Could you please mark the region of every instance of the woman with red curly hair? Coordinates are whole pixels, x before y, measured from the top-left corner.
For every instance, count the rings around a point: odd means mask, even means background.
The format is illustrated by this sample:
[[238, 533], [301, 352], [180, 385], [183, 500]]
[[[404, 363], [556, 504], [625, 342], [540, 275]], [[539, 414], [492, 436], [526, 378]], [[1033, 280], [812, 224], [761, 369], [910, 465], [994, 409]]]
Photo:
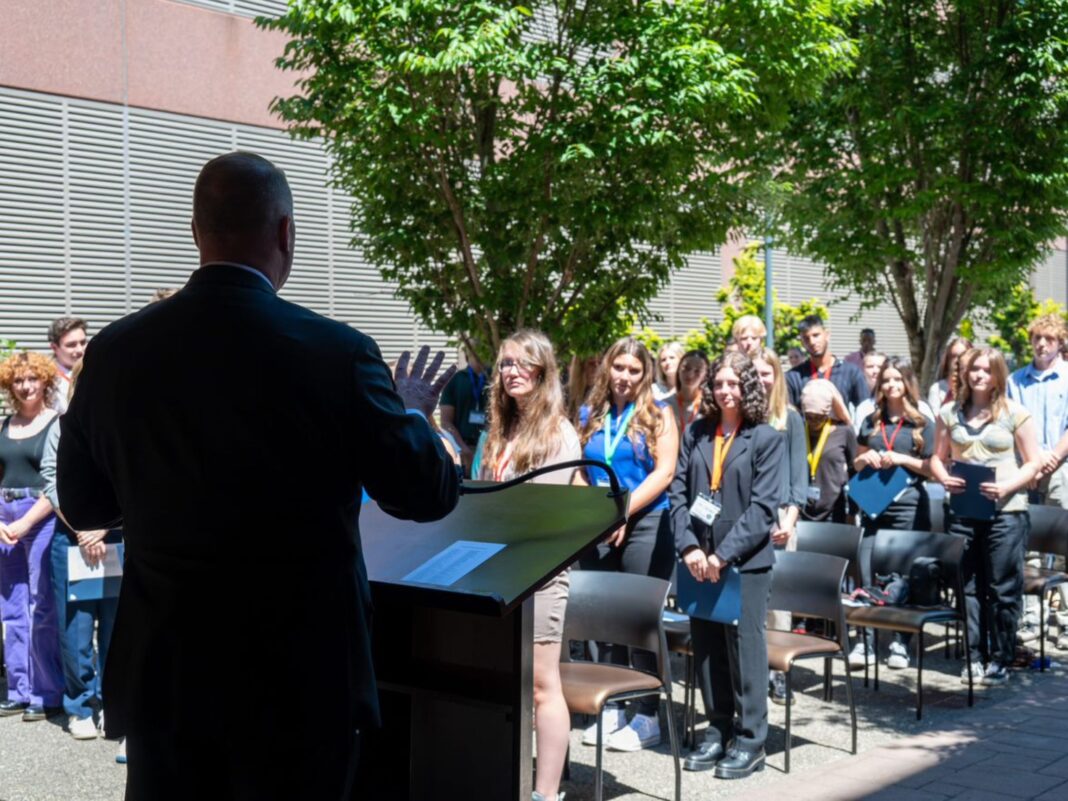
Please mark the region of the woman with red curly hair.
[[40, 470], [46, 439], [58, 416], [51, 407], [57, 374], [53, 361], [39, 354], [22, 352], [0, 363], [0, 388], [13, 412], [0, 423], [0, 611], [5, 627], [5, 661], [9, 697], [0, 702], [0, 717], [21, 714], [25, 721], [41, 720], [62, 703], [64, 683], [60, 657], [58, 624], [51, 578], [50, 553], [55, 520], [51, 503], [43, 492], [45, 482]]

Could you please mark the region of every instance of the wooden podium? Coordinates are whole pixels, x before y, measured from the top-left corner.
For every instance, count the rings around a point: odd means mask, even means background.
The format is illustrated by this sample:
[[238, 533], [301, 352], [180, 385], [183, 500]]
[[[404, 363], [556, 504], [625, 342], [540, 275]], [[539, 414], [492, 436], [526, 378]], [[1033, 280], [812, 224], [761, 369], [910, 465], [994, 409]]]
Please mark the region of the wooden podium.
[[[532, 636], [534, 592], [586, 550], [623, 523], [627, 497], [613, 498], [605, 488], [525, 484], [489, 494], [464, 495], [454, 512], [436, 523], [416, 524], [391, 518], [370, 502], [360, 514], [363, 549], [374, 600], [373, 649], [384, 728], [366, 736], [355, 797], [376, 801], [529, 801], [532, 790]], [[448, 587], [409, 583], [402, 578], [458, 540], [500, 543], [506, 547]]]

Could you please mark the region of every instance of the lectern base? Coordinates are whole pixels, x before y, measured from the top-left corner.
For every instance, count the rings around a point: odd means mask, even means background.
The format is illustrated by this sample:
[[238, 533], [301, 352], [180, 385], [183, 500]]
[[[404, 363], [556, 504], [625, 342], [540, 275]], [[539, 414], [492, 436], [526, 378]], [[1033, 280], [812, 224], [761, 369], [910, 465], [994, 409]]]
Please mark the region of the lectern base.
[[439, 799], [450, 801], [528, 801], [532, 793], [532, 716], [533, 598], [529, 598], [510, 615], [499, 617], [409, 605], [375, 597], [374, 651], [384, 728], [367, 736], [354, 798], [370, 801], [431, 801]]

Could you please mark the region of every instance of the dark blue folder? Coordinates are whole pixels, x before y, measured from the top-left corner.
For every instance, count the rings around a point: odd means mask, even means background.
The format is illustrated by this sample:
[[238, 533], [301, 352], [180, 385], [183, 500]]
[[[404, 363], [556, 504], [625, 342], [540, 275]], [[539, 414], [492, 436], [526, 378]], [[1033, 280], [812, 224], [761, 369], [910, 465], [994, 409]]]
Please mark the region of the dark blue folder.
[[736, 567], [731, 567], [721, 572], [720, 581], [714, 583], [709, 581], [699, 582], [694, 578], [684, 563], [680, 561], [678, 565], [677, 577], [678, 589], [677, 600], [679, 608], [690, 616], [731, 625], [737, 625], [741, 614], [741, 598], [740, 575]]
[[878, 518], [910, 484], [910, 474], [904, 467], [896, 466], [877, 470], [869, 466], [853, 477], [848, 484], [849, 496], [865, 514], [872, 518]]
[[980, 484], [995, 481], [996, 475], [995, 468], [984, 465], [954, 461], [950, 471], [951, 475], [964, 478], [966, 482], [965, 492], [957, 494], [950, 494], [950, 509], [954, 516], [976, 520], [992, 520], [996, 511], [996, 502], [982, 495], [979, 489]]

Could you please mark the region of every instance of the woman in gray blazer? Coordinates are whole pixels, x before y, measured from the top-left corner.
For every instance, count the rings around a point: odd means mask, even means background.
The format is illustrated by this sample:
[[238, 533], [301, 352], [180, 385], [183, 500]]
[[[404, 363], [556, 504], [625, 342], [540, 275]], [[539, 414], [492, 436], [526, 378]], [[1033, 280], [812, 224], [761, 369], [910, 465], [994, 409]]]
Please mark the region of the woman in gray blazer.
[[767, 660], [765, 621], [774, 555], [771, 539], [781, 498], [786, 455], [784, 438], [767, 424], [767, 401], [761, 381], [750, 359], [739, 353], [725, 353], [712, 365], [702, 418], [691, 425], [685, 433], [669, 498], [677, 548], [686, 568], [698, 580], [718, 581], [728, 568], [735, 567], [741, 574], [742, 615], [737, 627], [691, 618], [692, 639], [702, 696], [711, 721], [703, 746], [686, 760], [687, 770], [715, 769], [717, 778], [743, 778], [764, 767], [764, 746], [767, 730]]

